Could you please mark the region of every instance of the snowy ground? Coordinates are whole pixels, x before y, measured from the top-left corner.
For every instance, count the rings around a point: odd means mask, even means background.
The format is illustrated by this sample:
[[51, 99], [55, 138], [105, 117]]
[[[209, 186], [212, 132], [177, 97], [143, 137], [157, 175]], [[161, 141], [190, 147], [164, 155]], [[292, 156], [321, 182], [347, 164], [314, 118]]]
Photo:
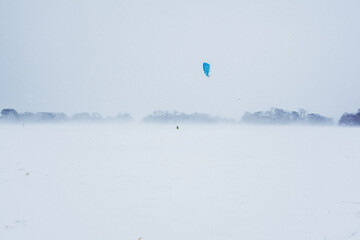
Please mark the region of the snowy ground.
[[360, 239], [360, 128], [322, 127], [280, 127], [235, 125], [229, 126], [197, 126], [181, 125], [179, 131], [172, 125], [29, 125], [0, 125], [0, 240], [137, 240], [140, 236], [144, 240], [211, 240], [230, 239], [249, 240]]

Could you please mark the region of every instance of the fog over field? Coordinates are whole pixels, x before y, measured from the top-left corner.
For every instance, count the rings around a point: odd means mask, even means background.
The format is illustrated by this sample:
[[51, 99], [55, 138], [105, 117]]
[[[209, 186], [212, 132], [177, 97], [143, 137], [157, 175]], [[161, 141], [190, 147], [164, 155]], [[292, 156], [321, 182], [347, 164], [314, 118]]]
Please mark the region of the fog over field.
[[0, 240], [298, 240], [360, 240], [360, 68], [360, 0], [150, 0], [30, 0], [0, 0]]
[[203, 240], [232, 239], [358, 239], [360, 235], [360, 150], [359, 146], [360, 128], [325, 127], [222, 125], [181, 125], [178, 131], [174, 125], [129, 124], [88, 125], [84, 124], [50, 125], [14, 125], [0, 125], [0, 239], [72, 240], [85, 239], [92, 240], [145, 239]]

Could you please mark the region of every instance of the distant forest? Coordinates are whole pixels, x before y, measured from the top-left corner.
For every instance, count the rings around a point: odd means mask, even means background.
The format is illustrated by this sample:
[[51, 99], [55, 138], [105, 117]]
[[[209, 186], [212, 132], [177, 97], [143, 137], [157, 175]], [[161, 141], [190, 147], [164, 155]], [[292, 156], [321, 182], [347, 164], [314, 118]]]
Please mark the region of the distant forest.
[[333, 119], [322, 116], [319, 114], [311, 113], [307, 113], [307, 111], [302, 109], [298, 111], [286, 111], [282, 109], [277, 108], [273, 108], [270, 110], [264, 112], [260, 111], [252, 113], [246, 112], [242, 118], [242, 122], [246, 123], [263, 124], [301, 124], [322, 125], [324, 124], [329, 125], [333, 124]]
[[222, 118], [218, 116], [212, 116], [208, 114], [200, 113], [198, 113], [188, 114], [175, 111], [174, 112], [162, 111], [156, 111], [144, 118], [143, 119], [142, 121], [148, 123], [235, 123], [236, 121], [232, 119], [228, 119]]
[[339, 121], [339, 125], [346, 126], [360, 126], [360, 110], [359, 108], [357, 113], [344, 113], [341, 117]]
[[0, 121], [5, 122], [20, 122], [24, 123], [25, 122], [29, 123], [48, 122], [58, 123], [63, 122], [130, 122], [134, 119], [128, 114], [124, 114], [120, 113], [115, 116], [102, 117], [99, 113], [86, 113], [88, 112], [77, 113], [71, 116], [68, 116], [64, 113], [42, 112], [33, 113], [31, 112], [19, 113], [14, 109], [2, 109], [1, 114]]
[[[276, 108], [272, 108], [271, 110], [263, 112], [261, 111], [250, 113], [248, 112], [244, 114], [241, 121], [244, 123], [259, 124], [299, 124], [322, 125], [330, 125], [334, 124], [333, 119], [313, 113], [309, 113], [305, 110], [301, 109], [298, 111], [286, 111], [282, 109]], [[339, 120], [338, 125], [343, 126], [360, 126], [360, 108], [357, 113], [344, 113]]]
[[[142, 119], [142, 122], [147, 123], [202, 123], [211, 124], [224, 123], [235, 124], [239, 123], [254, 124], [262, 124], [283, 125], [294, 124], [317, 125], [333, 125], [334, 123], [333, 119], [314, 113], [309, 113], [303, 109], [296, 111], [288, 111], [278, 108], [273, 108], [268, 111], [259, 111], [252, 113], [246, 112], [240, 120], [224, 118], [203, 113], [196, 113], [188, 114], [175, 111], [171, 112], [167, 111], [155, 111]], [[132, 116], [127, 113], [120, 113], [114, 116], [103, 117], [97, 113], [89, 113], [85, 112], [79, 113], [69, 116], [64, 113], [42, 112], [33, 113], [31, 112], [18, 113], [15, 109], [8, 108], [1, 111], [0, 122], [5, 123], [57, 123], [72, 122], [107, 123], [121, 123], [132, 122], [133, 120]], [[360, 108], [357, 113], [344, 113], [339, 120], [338, 125], [343, 126], [360, 126]]]

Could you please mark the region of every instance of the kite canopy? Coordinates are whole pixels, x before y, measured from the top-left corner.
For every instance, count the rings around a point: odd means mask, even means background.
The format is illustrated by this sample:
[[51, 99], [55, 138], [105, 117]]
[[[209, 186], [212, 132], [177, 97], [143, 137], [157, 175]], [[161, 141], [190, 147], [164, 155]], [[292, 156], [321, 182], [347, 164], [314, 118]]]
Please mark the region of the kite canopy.
[[205, 62], [203, 64], [203, 69], [206, 76], [209, 77], [210, 69], [210, 64], [209, 64]]

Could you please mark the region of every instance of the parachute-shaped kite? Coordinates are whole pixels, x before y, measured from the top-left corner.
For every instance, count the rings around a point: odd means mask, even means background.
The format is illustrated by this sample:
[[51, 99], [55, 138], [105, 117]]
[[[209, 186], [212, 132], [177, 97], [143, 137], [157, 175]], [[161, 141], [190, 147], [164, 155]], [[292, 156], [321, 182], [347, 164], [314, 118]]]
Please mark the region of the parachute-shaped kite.
[[206, 63], [205, 61], [203, 64], [203, 69], [206, 76], [209, 77], [210, 75], [209, 76], [210, 72], [210, 64]]

